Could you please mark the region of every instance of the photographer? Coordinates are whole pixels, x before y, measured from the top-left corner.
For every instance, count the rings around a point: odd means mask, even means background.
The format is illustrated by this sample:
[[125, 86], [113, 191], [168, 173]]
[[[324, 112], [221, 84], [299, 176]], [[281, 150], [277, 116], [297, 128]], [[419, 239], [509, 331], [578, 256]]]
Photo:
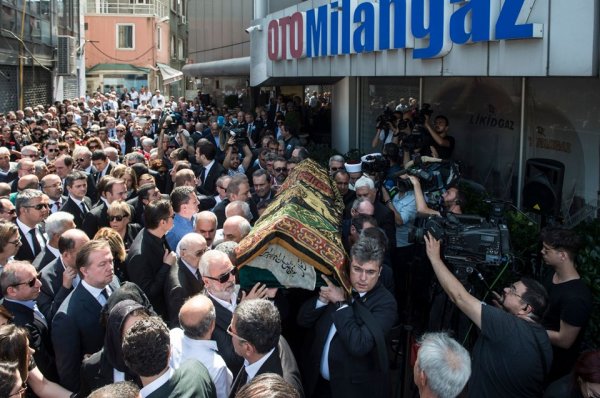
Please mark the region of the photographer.
[[375, 134], [372, 140], [372, 148], [379, 148], [388, 143], [392, 143], [398, 144], [400, 141], [400, 135], [401, 135], [397, 126], [397, 123], [393, 117], [385, 117], [380, 120], [381, 116], [380, 116], [377, 123], [376, 128]]
[[409, 178], [414, 188], [415, 199], [416, 203], [417, 213], [432, 215], [443, 215], [451, 213], [454, 214], [462, 214], [462, 206], [464, 206], [466, 201], [465, 195], [459, 190], [457, 186], [452, 186], [446, 189], [441, 198], [442, 199], [440, 211], [432, 209], [427, 205], [421, 186], [420, 181], [416, 176], [410, 175]]
[[443, 115], [438, 115], [434, 120], [434, 125], [432, 126], [430, 122], [430, 115], [425, 115], [425, 126], [434, 142], [432, 146], [436, 153], [433, 153], [433, 156], [445, 160], [451, 158], [455, 145], [455, 141], [454, 137], [448, 135], [449, 126], [449, 122], [447, 117]]
[[[236, 137], [232, 135], [229, 138], [226, 145], [226, 153], [223, 165], [227, 171], [227, 174], [232, 177], [237, 174], [244, 174], [249, 167], [252, 160], [252, 151], [248, 144], [248, 140], [244, 139], [236, 142]], [[241, 144], [244, 155], [243, 159], [240, 163], [240, 154], [237, 146]]]

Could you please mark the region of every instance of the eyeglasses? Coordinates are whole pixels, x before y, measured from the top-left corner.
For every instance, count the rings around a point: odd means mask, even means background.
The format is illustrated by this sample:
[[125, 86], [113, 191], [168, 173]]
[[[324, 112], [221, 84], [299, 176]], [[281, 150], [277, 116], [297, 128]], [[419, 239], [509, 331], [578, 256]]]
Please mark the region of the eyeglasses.
[[22, 243], [22, 239], [21, 241], [20, 235], [16, 240], [12, 241], [7, 241], [7, 243], [12, 244], [16, 246], [20, 246]]
[[232, 330], [232, 324], [229, 324], [229, 325], [226, 331], [227, 331], [228, 334], [237, 338], [242, 342], [247, 342], [247, 340], [234, 333]]
[[79, 163], [85, 162], [83, 161], [87, 160], [84, 158], [79, 158], [75, 160]]
[[518, 294], [516, 288], [514, 284], [511, 284], [509, 287], [509, 293], [521, 299], [522, 299], [522, 296]]
[[36, 205], [30, 206], [22, 206], [28, 208], [33, 208], [38, 211], [44, 209], [44, 208], [48, 209], [50, 208], [49, 204], [41, 203]]
[[11, 286], [15, 287], [21, 285], [27, 285], [30, 287], [34, 287], [38, 279], [38, 275], [37, 275], [29, 281], [12, 284]]
[[274, 168], [274, 171], [279, 173], [283, 172], [287, 172], [287, 168]]
[[48, 152], [53, 152], [51, 153], [57, 152], [60, 150], [57, 148], [48, 148], [48, 150], [47, 148]]
[[23, 382], [20, 389], [16, 392], [12, 394], [11, 394], [7, 397], [12, 397], [17, 396], [21, 397], [25, 394], [28, 387], [26, 383], [27, 382]]
[[121, 221], [125, 218], [129, 216], [127, 215], [112, 215], [114, 216], [109, 216], [109, 221], [116, 221], [120, 222]]
[[216, 277], [205, 276], [206, 278], [217, 281], [222, 284], [228, 281], [231, 275], [235, 276], [237, 272], [237, 268], [234, 267], [229, 271], [223, 274]]

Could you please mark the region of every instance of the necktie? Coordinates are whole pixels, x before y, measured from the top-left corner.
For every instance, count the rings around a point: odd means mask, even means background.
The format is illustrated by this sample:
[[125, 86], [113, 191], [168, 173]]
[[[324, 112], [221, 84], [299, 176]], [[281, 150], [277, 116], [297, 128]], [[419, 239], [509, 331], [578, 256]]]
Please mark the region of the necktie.
[[88, 212], [87, 207], [83, 201], [80, 204], [82, 210], [84, 214]]
[[49, 327], [48, 326], [47, 322], [44, 316], [39, 309], [37, 305], [38, 304], [34, 304], [33, 312], [34, 318], [44, 325], [45, 327]]
[[195, 274], [196, 279], [200, 280], [200, 274], [198, 269], [196, 269]]
[[32, 228], [29, 232], [31, 236], [32, 240], [33, 248], [32, 246], [33, 255], [36, 256], [41, 250], [41, 248], [38, 240], [36, 234], [36, 228]]
[[102, 288], [101, 295], [106, 299], [108, 299], [109, 295], [107, 290], [105, 287], [103, 290]]
[[98, 302], [103, 306], [105, 305], [107, 301], [109, 296], [108, 292], [106, 288], [105, 288], [101, 290], [100, 294], [97, 298]]
[[56, 201], [55, 200], [53, 207], [54, 208], [52, 212], [54, 213], [60, 210], [61, 206], [61, 201], [60, 199]]
[[232, 393], [236, 393], [246, 384], [248, 377], [248, 375], [246, 371], [244, 366], [243, 365], [234, 383], [234, 385], [232, 389]]

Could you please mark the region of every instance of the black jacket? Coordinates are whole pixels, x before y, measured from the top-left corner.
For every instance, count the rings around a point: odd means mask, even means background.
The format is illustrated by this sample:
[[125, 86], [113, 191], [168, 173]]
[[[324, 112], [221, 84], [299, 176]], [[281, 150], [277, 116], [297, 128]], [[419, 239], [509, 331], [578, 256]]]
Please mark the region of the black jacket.
[[320, 363], [325, 343], [334, 322], [337, 330], [330, 344], [328, 352], [331, 390], [333, 398], [342, 397], [346, 398], [357, 397], [384, 397], [385, 386], [390, 382], [385, 379], [379, 365], [375, 339], [363, 320], [357, 314], [355, 307], [361, 304], [371, 313], [378, 326], [386, 336], [394, 324], [397, 317], [397, 306], [394, 297], [380, 282], [375, 287], [360, 299], [362, 304], [356, 302], [338, 310], [333, 303], [316, 309], [317, 296], [304, 303], [298, 314], [298, 325], [314, 330], [314, 339], [303, 365], [304, 387], [308, 397], [313, 394], [320, 376]]
[[170, 328], [179, 327], [179, 311], [186, 300], [191, 297], [203, 291], [204, 284], [201, 278], [197, 279], [186, 266], [180, 258], [177, 265], [170, 269], [165, 282], [164, 294], [167, 305], [168, 317], [167, 322]]
[[[66, 202], [65, 202], [60, 210], [67, 212], [73, 215], [75, 224], [78, 229], [82, 228], [85, 215], [81, 207], [76, 204], [70, 196], [69, 196]], [[92, 209], [92, 202], [90, 198], [84, 197], [82, 201], [86, 204], [88, 210]]]

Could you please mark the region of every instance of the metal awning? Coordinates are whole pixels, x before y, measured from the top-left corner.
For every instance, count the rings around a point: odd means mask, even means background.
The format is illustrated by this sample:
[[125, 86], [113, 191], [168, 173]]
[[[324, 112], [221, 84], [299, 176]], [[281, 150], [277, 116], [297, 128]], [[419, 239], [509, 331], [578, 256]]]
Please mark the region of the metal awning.
[[163, 84], [168, 85], [177, 82], [183, 78], [183, 73], [173, 68], [168, 65], [160, 63], [156, 63], [161, 73], [163, 80]]
[[196, 77], [203, 76], [201, 77], [218, 76], [250, 76], [250, 57], [240, 57], [242, 58], [237, 58], [222, 60], [191, 64], [185, 65], [182, 70], [186, 76]]

